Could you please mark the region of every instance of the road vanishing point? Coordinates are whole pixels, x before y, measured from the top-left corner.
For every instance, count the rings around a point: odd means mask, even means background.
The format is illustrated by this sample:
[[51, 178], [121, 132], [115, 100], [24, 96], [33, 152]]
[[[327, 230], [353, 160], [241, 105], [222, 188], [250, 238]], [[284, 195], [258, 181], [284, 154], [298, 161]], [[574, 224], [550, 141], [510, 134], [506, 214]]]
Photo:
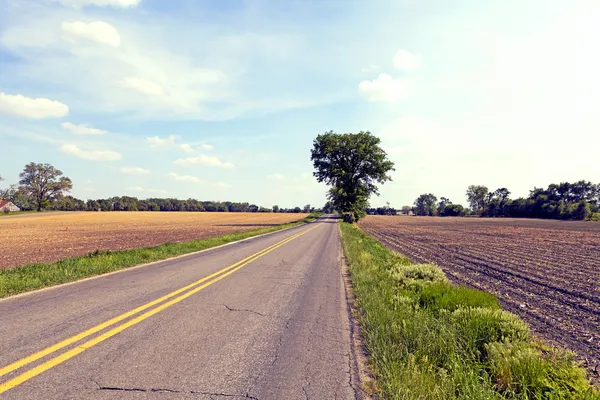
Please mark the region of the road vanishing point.
[[337, 220], [326, 217], [315, 222], [206, 251], [65, 285], [0, 300], [0, 399], [261, 399], [359, 399], [351, 340], [351, 328], [341, 265], [341, 248]]

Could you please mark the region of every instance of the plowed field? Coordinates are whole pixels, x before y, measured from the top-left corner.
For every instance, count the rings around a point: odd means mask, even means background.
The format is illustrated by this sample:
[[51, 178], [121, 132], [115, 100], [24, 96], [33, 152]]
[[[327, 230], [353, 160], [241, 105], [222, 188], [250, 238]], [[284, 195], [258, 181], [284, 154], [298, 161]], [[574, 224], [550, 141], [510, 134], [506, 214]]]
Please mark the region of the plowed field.
[[496, 294], [505, 308], [519, 315], [530, 324], [536, 334], [550, 342], [570, 349], [576, 352], [596, 382], [600, 380], [600, 223], [586, 222], [509, 219], [447, 218], [425, 217], [389, 217], [369, 216], [360, 222], [360, 227], [387, 246], [419, 263], [431, 262], [440, 266], [452, 281]]
[[73, 213], [25, 214], [0, 218], [0, 268], [19, 266], [36, 262], [53, 262], [63, 258], [86, 254], [96, 250], [120, 250], [159, 245], [169, 242], [179, 242], [218, 236], [230, 233], [277, 225], [302, 219], [308, 214], [260, 213], [195, 213], [175, 212], [171, 213], [147, 212], [116, 212], [100, 213], [85, 212]]

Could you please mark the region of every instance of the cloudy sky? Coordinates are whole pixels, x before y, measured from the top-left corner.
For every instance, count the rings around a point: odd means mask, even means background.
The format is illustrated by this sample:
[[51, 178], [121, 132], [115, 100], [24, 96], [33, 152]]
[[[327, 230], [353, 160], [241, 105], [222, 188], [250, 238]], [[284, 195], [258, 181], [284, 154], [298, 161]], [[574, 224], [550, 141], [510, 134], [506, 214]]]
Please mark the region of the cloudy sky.
[[600, 182], [600, 51], [600, 3], [596, 0], [363, 0], [0, 0], [0, 174], [6, 178], [0, 185], [14, 183], [26, 162], [52, 162], [74, 181], [74, 196], [86, 199], [116, 195], [192, 197], [204, 200], [248, 201], [267, 206], [323, 205], [327, 188], [313, 180], [309, 154], [313, 138], [324, 131], [353, 132], [368, 130], [379, 136], [395, 165], [394, 181], [385, 185], [371, 204], [410, 205], [419, 194], [429, 192], [465, 204], [464, 191], [470, 183], [509, 188], [515, 196], [527, 195], [530, 188], [560, 181], [585, 179]]

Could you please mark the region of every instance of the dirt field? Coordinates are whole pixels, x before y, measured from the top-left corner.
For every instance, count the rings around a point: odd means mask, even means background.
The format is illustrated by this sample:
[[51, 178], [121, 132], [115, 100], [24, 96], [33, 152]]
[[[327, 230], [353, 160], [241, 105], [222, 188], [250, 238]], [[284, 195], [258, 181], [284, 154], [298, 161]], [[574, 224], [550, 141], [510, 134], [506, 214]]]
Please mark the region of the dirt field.
[[485, 219], [418, 217], [389, 217], [369, 216], [360, 223], [361, 228], [388, 246], [417, 262], [433, 262], [440, 266], [452, 281], [496, 294], [505, 308], [519, 315], [531, 325], [535, 333], [549, 341], [575, 351], [582, 360], [596, 383], [600, 381], [600, 223], [514, 219]]
[[233, 232], [272, 226], [302, 219], [308, 214], [238, 213], [195, 213], [122, 212], [95, 213], [76, 213], [25, 214], [0, 218], [0, 268], [19, 266], [36, 262], [52, 262], [63, 258], [86, 254], [96, 250], [120, 250], [158, 245], [170, 242], [178, 242], [217, 236]]

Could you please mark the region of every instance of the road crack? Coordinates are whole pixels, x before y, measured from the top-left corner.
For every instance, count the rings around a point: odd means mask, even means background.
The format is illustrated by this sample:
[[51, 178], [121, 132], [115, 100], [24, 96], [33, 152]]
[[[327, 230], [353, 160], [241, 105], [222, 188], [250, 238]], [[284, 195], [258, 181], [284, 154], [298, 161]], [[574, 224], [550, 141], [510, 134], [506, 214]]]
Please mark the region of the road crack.
[[206, 391], [185, 390], [165, 388], [148, 388], [126, 387], [119, 387], [101, 386], [99, 384], [97, 390], [110, 391], [135, 392], [150, 393], [183, 393], [197, 395], [221, 397], [234, 398], [238, 398], [254, 400], [260, 400], [256, 397], [252, 396], [248, 393], [235, 394], [235, 393], [214, 392]]
[[266, 317], [266, 315], [262, 313], [253, 310], [247, 309], [239, 309], [230, 307], [226, 304], [223, 304], [226, 309], [232, 312], [247, 312], [256, 314], [260, 316]]

